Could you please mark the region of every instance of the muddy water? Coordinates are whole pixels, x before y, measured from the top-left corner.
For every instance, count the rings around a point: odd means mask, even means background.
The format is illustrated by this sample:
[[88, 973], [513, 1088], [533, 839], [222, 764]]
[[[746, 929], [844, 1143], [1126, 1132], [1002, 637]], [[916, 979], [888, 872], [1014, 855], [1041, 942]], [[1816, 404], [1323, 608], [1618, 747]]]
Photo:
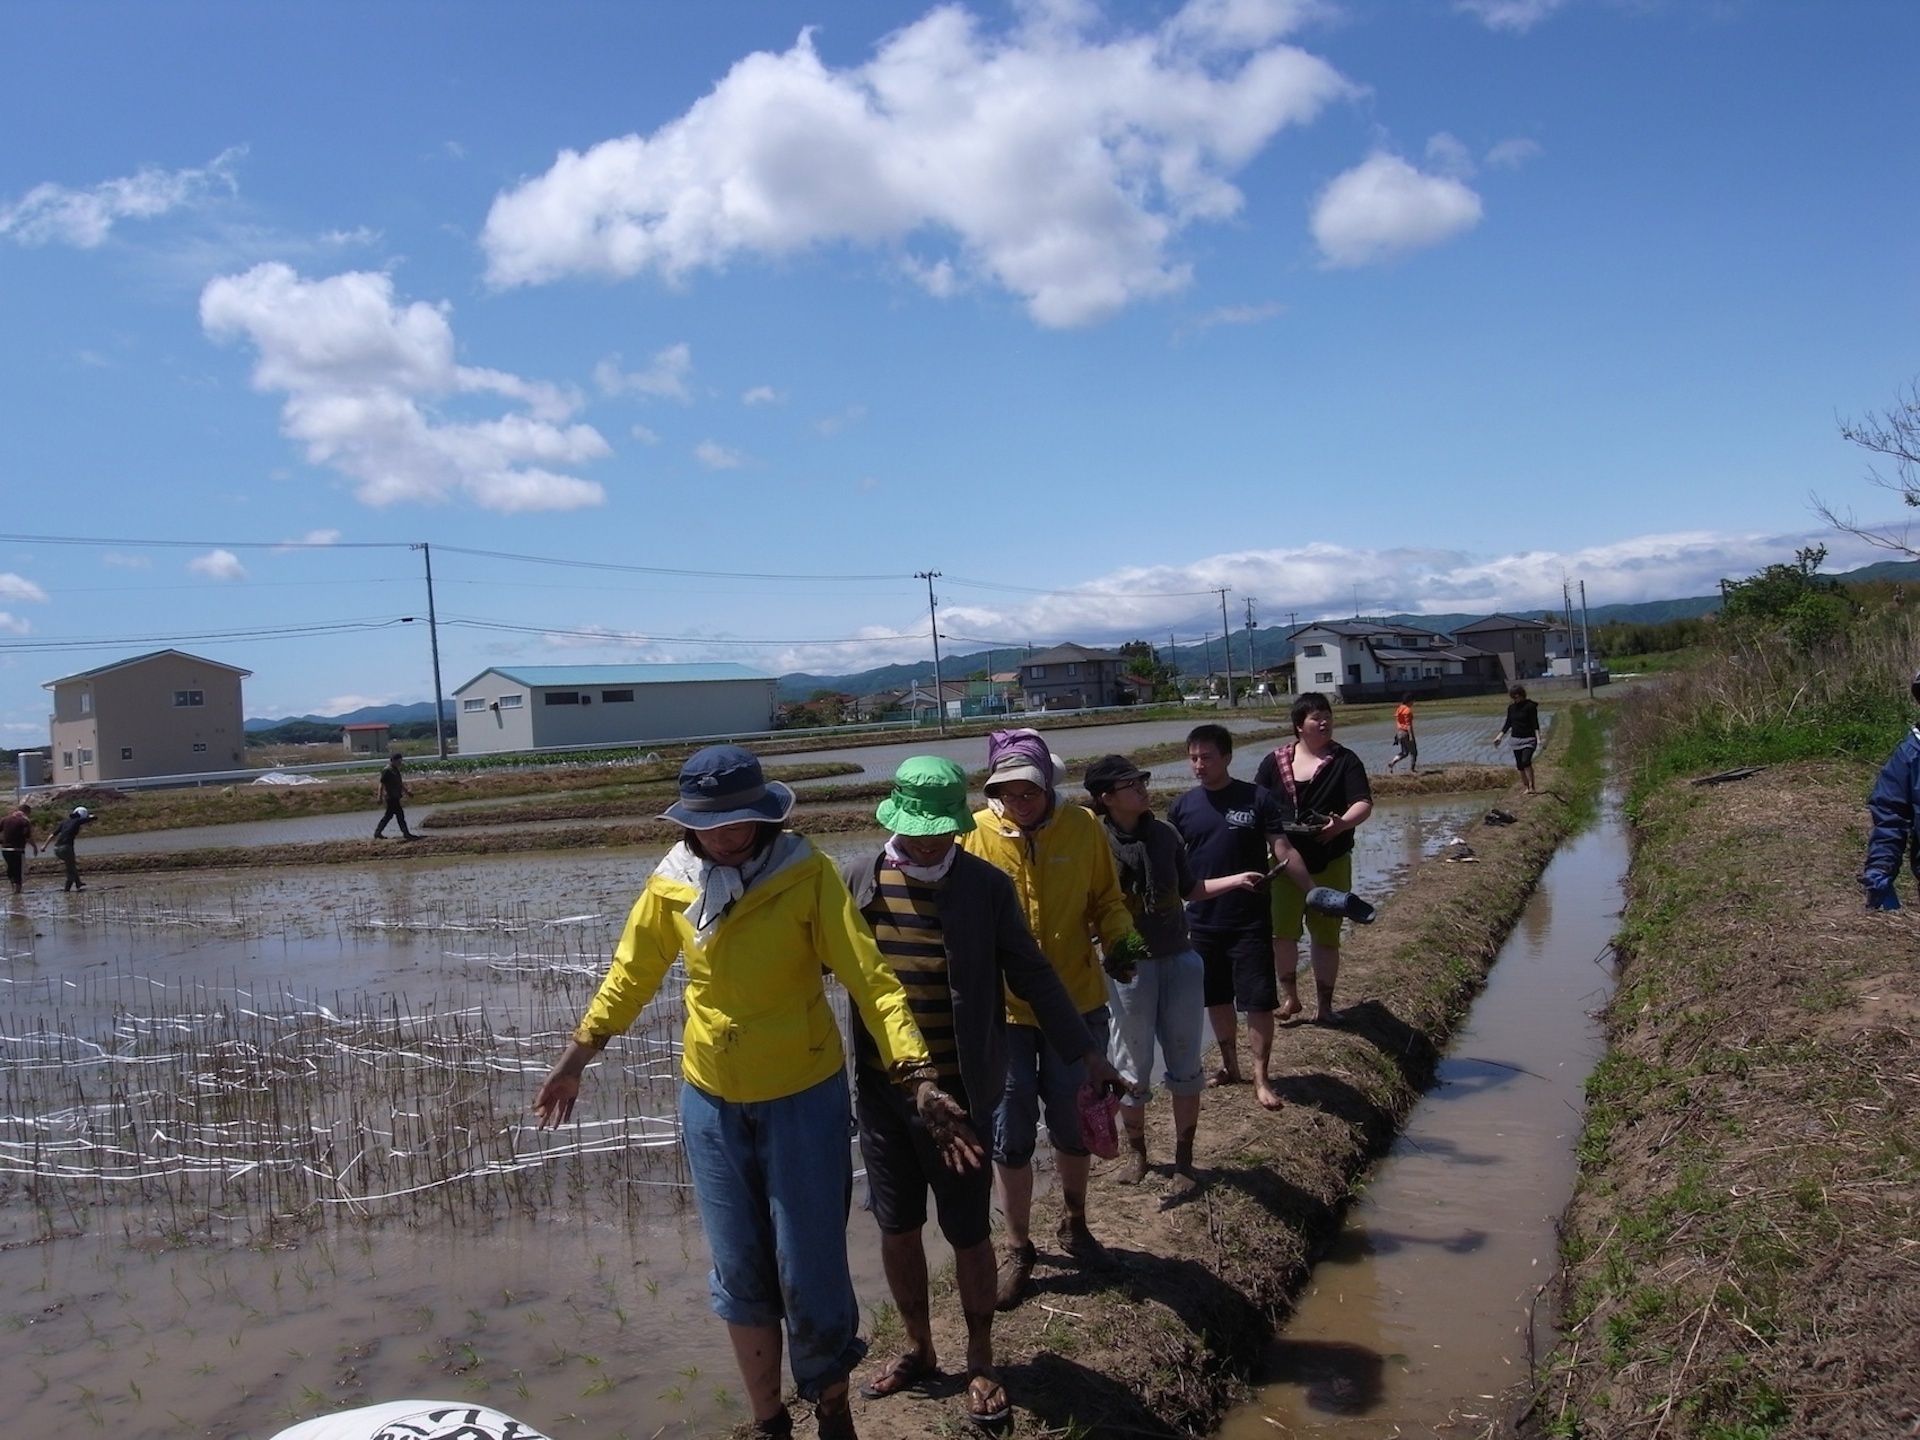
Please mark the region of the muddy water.
[[1551, 863], [1438, 1077], [1314, 1276], [1300, 1307], [1265, 1363], [1269, 1384], [1221, 1428], [1223, 1440], [1311, 1437], [1450, 1436], [1479, 1433], [1501, 1390], [1527, 1377], [1528, 1356], [1552, 1348], [1538, 1294], [1556, 1267], [1555, 1219], [1570, 1199], [1584, 1080], [1604, 1048], [1595, 1015], [1612, 988], [1610, 940], [1616, 928], [1627, 855], [1619, 817], [1610, 810], [1599, 825], [1570, 842]]
[[[588, 1079], [581, 1132], [661, 1142], [650, 1158], [607, 1182], [566, 1149], [592, 1142], [528, 1132], [523, 1107], [600, 974], [627, 907], [658, 852], [637, 850], [580, 855], [394, 860], [376, 867], [104, 878], [78, 896], [30, 890], [0, 922], [0, 1231], [0, 1372], [12, 1377], [7, 1433], [55, 1436], [198, 1434], [252, 1440], [331, 1407], [409, 1396], [479, 1399], [546, 1429], [605, 1437], [716, 1433], [739, 1416], [738, 1384], [721, 1328], [707, 1309], [704, 1248], [672, 1142], [672, 1005], [657, 1006]], [[408, 1188], [403, 1158], [379, 1201], [309, 1204], [304, 1224], [267, 1224], [258, 1192], [230, 1182], [212, 1205], [132, 1186], [127, 1176], [178, 1142], [179, 1114], [121, 1142], [98, 1129], [103, 1097], [193, 1082], [133, 1052], [136, 1042], [170, 1030], [196, 1036], [209, 1013], [236, 1015], [240, 1040], [267, 1048], [286, 1027], [340, 1053], [362, 1045], [366, 1089], [324, 1093], [303, 1079], [285, 1092], [289, 1129], [398, 1128], [410, 1109], [437, 1118], [460, 1087], [463, 1123], [496, 1134], [499, 1150], [553, 1178], [486, 1208], [428, 1180], [419, 1204], [390, 1197]], [[1383, 805], [1359, 836], [1359, 887], [1378, 898], [1485, 808], [1484, 797]], [[464, 1051], [445, 1060], [447, 1075], [403, 1096], [379, 1087], [394, 1062], [385, 1026], [456, 1024]], [[871, 1220], [855, 1211], [849, 1229], [858, 1291], [868, 1308], [886, 1299]], [[35, 1138], [78, 1146], [68, 1164], [91, 1179], [34, 1188]], [[378, 1047], [347, 1020], [370, 1009], [383, 1017]], [[835, 854], [878, 841], [877, 834], [825, 838]]]

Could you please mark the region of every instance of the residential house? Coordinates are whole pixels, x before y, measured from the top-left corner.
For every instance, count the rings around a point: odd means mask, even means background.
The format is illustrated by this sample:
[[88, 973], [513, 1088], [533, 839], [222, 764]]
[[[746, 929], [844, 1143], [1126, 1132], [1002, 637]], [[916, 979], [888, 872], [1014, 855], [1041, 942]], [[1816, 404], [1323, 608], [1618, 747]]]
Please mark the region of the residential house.
[[44, 683], [53, 694], [51, 783], [65, 784], [228, 771], [245, 765], [245, 752], [241, 682], [251, 671], [172, 649], [148, 653]]
[[1548, 675], [1547, 637], [1551, 627], [1544, 621], [1497, 613], [1456, 628], [1456, 638], [1497, 656], [1503, 675], [1509, 686]]
[[765, 732], [772, 726], [776, 678], [734, 663], [495, 667], [483, 672], [454, 691], [461, 755], [592, 745], [616, 746], [667, 740], [695, 740]]
[[1127, 673], [1128, 658], [1116, 652], [1066, 643], [1025, 659], [1019, 669], [1019, 686], [1028, 711], [1112, 706], [1129, 703], [1137, 691], [1122, 678]]
[[1504, 687], [1496, 659], [1477, 647], [1420, 627], [1357, 621], [1317, 621], [1296, 629], [1289, 638], [1294, 646], [1293, 677], [1297, 692], [1320, 692], [1346, 703], [1395, 699], [1408, 694], [1424, 699], [1495, 692]]

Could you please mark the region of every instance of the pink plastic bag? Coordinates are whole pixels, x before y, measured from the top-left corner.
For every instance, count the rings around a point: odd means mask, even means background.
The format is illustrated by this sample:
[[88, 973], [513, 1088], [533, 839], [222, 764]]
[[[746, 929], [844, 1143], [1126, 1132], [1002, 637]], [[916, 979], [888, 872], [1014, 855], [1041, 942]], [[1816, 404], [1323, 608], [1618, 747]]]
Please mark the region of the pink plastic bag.
[[1077, 1101], [1084, 1143], [1092, 1154], [1103, 1159], [1116, 1158], [1119, 1149], [1115, 1116], [1119, 1106], [1119, 1097], [1102, 1093], [1089, 1082], [1080, 1086]]

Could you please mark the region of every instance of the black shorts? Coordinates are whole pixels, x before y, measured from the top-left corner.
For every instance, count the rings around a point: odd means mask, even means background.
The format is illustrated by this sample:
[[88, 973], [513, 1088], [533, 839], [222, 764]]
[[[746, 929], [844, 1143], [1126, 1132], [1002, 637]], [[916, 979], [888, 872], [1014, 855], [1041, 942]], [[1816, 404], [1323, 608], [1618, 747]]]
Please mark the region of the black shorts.
[[[927, 1223], [927, 1194], [931, 1188], [941, 1233], [956, 1252], [976, 1245], [989, 1238], [991, 1222], [992, 1166], [984, 1159], [978, 1168], [956, 1173], [945, 1165], [904, 1091], [863, 1064], [857, 1067], [855, 1103], [859, 1143], [866, 1168], [870, 1208], [883, 1234], [915, 1234]], [[991, 1134], [977, 1136], [983, 1146], [991, 1143]], [[955, 1099], [965, 1106], [965, 1093], [955, 1093]]]
[[1204, 1004], [1209, 1007], [1231, 1003], [1243, 1013], [1277, 1010], [1279, 1001], [1270, 930], [1264, 927], [1217, 932], [1194, 927], [1190, 936], [1192, 948], [1202, 956], [1204, 971]]
[[1532, 767], [1538, 742], [1537, 737], [1515, 738], [1512, 743], [1512, 754], [1517, 770]]

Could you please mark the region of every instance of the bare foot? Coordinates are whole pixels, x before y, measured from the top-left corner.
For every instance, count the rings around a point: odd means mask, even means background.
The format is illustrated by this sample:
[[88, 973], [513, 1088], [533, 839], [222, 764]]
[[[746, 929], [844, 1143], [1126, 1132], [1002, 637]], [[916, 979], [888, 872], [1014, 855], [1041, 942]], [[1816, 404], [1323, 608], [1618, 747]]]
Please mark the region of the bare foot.
[[1207, 1088], [1218, 1088], [1245, 1083], [1245, 1079], [1237, 1070], [1225, 1067], [1221, 1067], [1215, 1070], [1207, 1080]]
[[1283, 1108], [1283, 1100], [1267, 1080], [1263, 1078], [1255, 1081], [1256, 1098], [1262, 1107], [1271, 1112], [1277, 1112]]
[[1276, 1024], [1285, 1024], [1302, 1014], [1303, 1007], [1297, 999], [1289, 999], [1272, 1013]]

